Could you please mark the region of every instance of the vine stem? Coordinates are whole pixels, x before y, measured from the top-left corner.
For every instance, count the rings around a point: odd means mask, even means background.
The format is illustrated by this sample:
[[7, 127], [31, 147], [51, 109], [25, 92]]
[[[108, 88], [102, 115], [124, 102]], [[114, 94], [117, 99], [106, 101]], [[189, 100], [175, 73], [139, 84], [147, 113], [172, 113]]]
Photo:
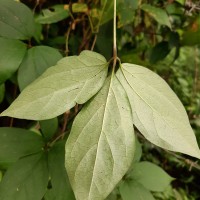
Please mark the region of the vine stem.
[[118, 0], [114, 0], [114, 12], [113, 27], [113, 68], [115, 68], [117, 60], [117, 46], [116, 31], [116, 1]]

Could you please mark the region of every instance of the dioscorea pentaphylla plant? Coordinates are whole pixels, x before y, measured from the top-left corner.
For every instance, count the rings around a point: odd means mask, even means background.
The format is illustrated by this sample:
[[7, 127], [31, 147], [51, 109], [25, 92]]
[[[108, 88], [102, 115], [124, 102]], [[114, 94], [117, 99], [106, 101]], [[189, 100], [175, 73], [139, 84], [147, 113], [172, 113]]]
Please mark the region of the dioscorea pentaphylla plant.
[[[128, 170], [134, 156], [135, 142], [135, 138], [133, 125], [151, 142], [158, 146], [169, 150], [181, 152], [195, 157], [200, 158], [200, 152], [186, 113], [181, 103], [176, 96], [163, 79], [151, 71], [144, 67], [132, 64], [125, 63], [121, 63], [117, 57], [116, 34], [116, 1], [114, 1], [114, 36], [113, 61], [112, 72], [108, 73], [109, 62], [100, 54], [90, 51], [84, 51], [78, 56], [72, 56], [61, 59], [56, 66], [51, 67], [41, 76], [27, 87], [13, 103], [10, 107], [0, 115], [26, 119], [39, 120], [50, 119], [61, 114], [75, 106], [75, 104], [82, 104], [86, 103], [74, 121], [69, 137], [66, 144], [66, 159], [65, 163], [69, 178], [77, 200], [104, 200]], [[119, 68], [115, 69], [118, 61]]]

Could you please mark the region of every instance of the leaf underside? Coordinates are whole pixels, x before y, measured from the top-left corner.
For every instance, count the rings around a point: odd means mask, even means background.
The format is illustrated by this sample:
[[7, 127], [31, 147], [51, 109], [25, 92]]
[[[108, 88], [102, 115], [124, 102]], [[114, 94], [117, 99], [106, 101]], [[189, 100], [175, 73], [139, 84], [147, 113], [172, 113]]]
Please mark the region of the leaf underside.
[[107, 74], [107, 68], [108, 64], [103, 56], [97, 53], [89, 51], [84, 51], [78, 56], [72, 56], [64, 58], [59, 61], [56, 66], [51, 67], [47, 70], [37, 79], [23, 90], [22, 92], [9, 108], [2, 113], [1, 116], [9, 116], [17, 118], [37, 120], [41, 120], [53, 118], [63, 113], [71, 108], [75, 106], [75, 103], [82, 104], [89, 100], [92, 96], [96, 94], [102, 86], [106, 78]]
[[66, 158], [65, 162], [70, 181], [77, 200], [102, 200], [106, 198], [125, 174], [129, 167], [133, 158], [135, 142], [134, 141], [134, 134], [130, 107], [125, 92], [116, 77], [114, 75], [110, 81], [109, 77], [100, 92], [92, 100], [84, 106], [83, 110], [79, 113], [74, 122], [70, 135], [66, 144]]
[[136, 65], [132, 64], [124, 63], [118, 71], [117, 76], [124, 88], [126, 92], [131, 106], [133, 116], [133, 123], [144, 136], [147, 139], [154, 144], [160, 147], [173, 151], [181, 152], [195, 157], [200, 158], [200, 152], [192, 129], [189, 122], [185, 109], [176, 95], [170, 88], [164, 80], [156, 74], [146, 68]]

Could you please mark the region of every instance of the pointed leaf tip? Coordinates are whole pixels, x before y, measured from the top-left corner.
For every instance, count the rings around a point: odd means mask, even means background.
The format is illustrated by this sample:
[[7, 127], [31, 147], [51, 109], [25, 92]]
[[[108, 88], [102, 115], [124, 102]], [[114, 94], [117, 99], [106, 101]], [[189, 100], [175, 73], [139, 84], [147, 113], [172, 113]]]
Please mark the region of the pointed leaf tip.
[[168, 85], [163, 79], [153, 72], [144, 67], [132, 64], [124, 63], [118, 71], [116, 75], [126, 91], [132, 109], [133, 119], [133, 123], [144, 136], [148, 140], [154, 144], [160, 147], [173, 151], [184, 153], [195, 157], [200, 158], [200, 152], [195, 136], [191, 127], [189, 121], [187, 114], [182, 104], [176, 95], [171, 89]]
[[108, 64], [105, 58], [101, 55], [97, 53], [90, 51], [84, 51], [78, 56], [74, 56], [66, 57], [62, 59], [54, 66], [47, 69], [41, 76], [28, 86], [24, 89], [17, 99], [12, 103], [10, 107], [1, 114], [1, 116], [9, 116], [17, 118], [36, 120], [40, 120], [49, 119], [53, 118], [63, 113], [73, 107], [76, 103], [81, 104], [85, 103], [87, 101], [100, 90], [106, 78], [107, 74], [107, 68]]
[[108, 78], [104, 86], [99, 92], [91, 101], [87, 103], [75, 119], [70, 135], [66, 144], [66, 157], [65, 162], [70, 181], [77, 200], [102, 200], [106, 198], [125, 174], [129, 168], [133, 158], [134, 150], [134, 135], [132, 123], [131, 111], [125, 92], [115, 76], [111, 78]]

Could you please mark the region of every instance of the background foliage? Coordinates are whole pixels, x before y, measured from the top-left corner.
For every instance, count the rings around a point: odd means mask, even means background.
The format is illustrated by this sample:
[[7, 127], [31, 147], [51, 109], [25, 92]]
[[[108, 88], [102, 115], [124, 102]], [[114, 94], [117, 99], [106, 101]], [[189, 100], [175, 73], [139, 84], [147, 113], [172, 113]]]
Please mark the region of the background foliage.
[[[56, 64], [63, 56], [78, 55], [82, 50], [93, 49], [103, 55], [109, 60], [112, 56], [112, 30], [113, 2], [104, 0], [54, 1], [37, 0], [21, 1], [22, 3], [12, 0], [0, 0], [0, 106], [0, 112], [6, 109], [24, 88], [39, 76], [48, 68]], [[166, 80], [184, 104], [200, 145], [200, 55], [200, 19], [199, 15], [200, 5], [199, 1], [179, 0], [151, 0], [147, 1], [117, 0], [118, 27], [117, 32], [118, 53], [122, 61], [143, 65], [156, 72]], [[43, 121], [20, 120], [6, 117], [0, 118], [0, 135], [0, 199], [5, 200], [22, 199], [31, 200], [51, 200], [55, 199], [62, 200], [73, 200], [74, 198], [64, 166], [64, 145], [69, 133], [74, 118], [82, 107], [76, 104], [75, 108], [56, 118]], [[133, 165], [123, 179], [107, 199], [121, 199], [125, 200], [142, 198], [146, 200], [157, 199], [165, 200], [184, 199], [200, 199], [200, 185], [199, 181], [200, 173], [200, 167], [194, 158], [165, 151], [149, 143], [138, 133], [137, 149]]]

